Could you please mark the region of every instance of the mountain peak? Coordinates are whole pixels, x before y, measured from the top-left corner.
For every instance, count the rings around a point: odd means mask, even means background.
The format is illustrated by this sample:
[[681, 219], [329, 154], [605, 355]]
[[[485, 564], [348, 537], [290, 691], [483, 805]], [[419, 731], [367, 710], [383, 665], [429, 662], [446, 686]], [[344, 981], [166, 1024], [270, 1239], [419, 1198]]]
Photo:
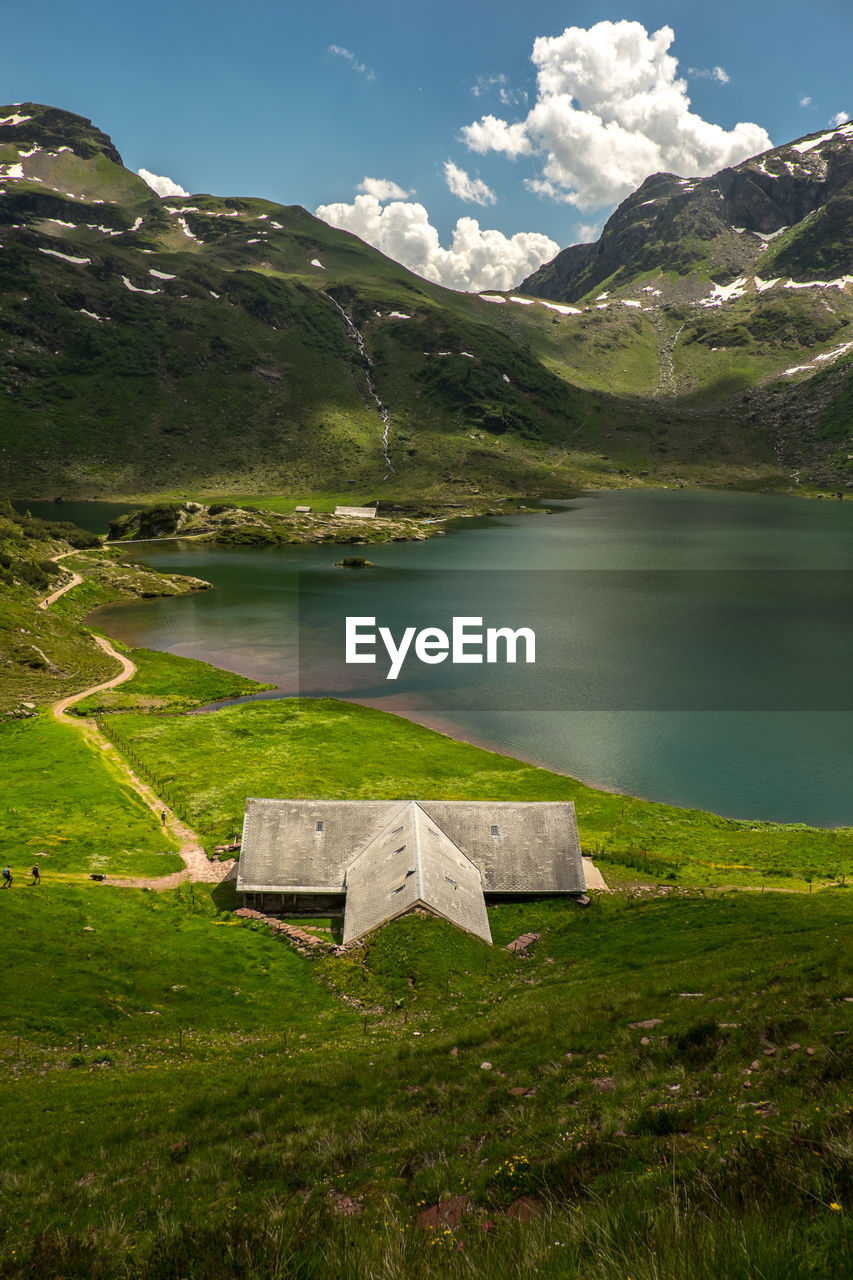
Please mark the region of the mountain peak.
[[93, 125], [90, 119], [63, 109], [31, 102], [0, 106], [0, 145], [7, 143], [36, 145], [42, 149], [51, 151], [70, 150], [83, 159], [92, 159], [101, 153], [114, 164], [122, 166], [122, 158], [109, 136]]
[[[837, 126], [782, 145], [708, 177], [687, 178], [661, 173], [651, 175], [611, 216], [596, 243], [569, 247], [522, 283], [520, 291], [562, 302], [576, 302], [607, 281], [608, 288], [628, 286], [636, 276], [655, 271], [726, 280], [761, 263], [765, 269], [771, 256], [780, 258], [778, 265], [797, 279], [817, 270], [841, 276], [853, 270], [853, 121]], [[786, 242], [768, 253], [769, 242], [784, 233]]]

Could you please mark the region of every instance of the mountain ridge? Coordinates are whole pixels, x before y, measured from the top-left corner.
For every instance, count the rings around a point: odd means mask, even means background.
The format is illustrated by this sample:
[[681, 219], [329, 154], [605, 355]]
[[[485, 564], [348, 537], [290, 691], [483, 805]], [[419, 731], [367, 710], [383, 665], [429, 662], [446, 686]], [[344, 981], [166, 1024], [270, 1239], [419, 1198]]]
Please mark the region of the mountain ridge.
[[[827, 217], [834, 225], [838, 214], [848, 237], [827, 242], [827, 236], [815, 236], [814, 225], [800, 231], [810, 233], [811, 263], [841, 276], [853, 271], [853, 121], [773, 149], [705, 178], [684, 178], [664, 173], [653, 174], [612, 213], [596, 243], [570, 246], [523, 281], [518, 290], [560, 301], [577, 302], [607, 279], [619, 286], [630, 284], [637, 275], [650, 270], [675, 271], [681, 276], [698, 267], [706, 274], [734, 277], [759, 264], [786, 267], [795, 279], [807, 272], [805, 255], [792, 248], [801, 235], [786, 239], [784, 251], [771, 245], [777, 237], [825, 211], [829, 205], [840, 202]], [[814, 252], [818, 239], [831, 251], [820, 258]]]
[[[654, 175], [614, 213], [598, 246], [572, 246], [511, 294], [462, 294], [424, 280], [349, 233], [333, 228], [301, 208], [250, 196], [159, 196], [124, 166], [112, 141], [83, 116], [33, 103], [0, 108], [0, 487], [23, 497], [343, 491], [405, 504], [516, 494], [561, 496], [588, 485], [661, 482], [790, 487], [801, 474], [819, 484], [845, 484], [850, 475], [845, 383], [811, 398], [788, 386], [845, 366], [845, 344], [853, 341], [853, 294], [844, 277], [807, 287], [755, 274], [775, 264], [816, 261], [847, 262], [847, 179], [853, 140], [846, 129], [769, 153], [708, 180]], [[776, 226], [791, 201], [810, 209], [792, 229]], [[722, 216], [751, 202], [751, 230]], [[559, 293], [555, 264], [569, 264], [573, 285]], [[786, 404], [797, 405], [794, 429], [783, 421]], [[813, 209], [821, 182], [830, 198]]]

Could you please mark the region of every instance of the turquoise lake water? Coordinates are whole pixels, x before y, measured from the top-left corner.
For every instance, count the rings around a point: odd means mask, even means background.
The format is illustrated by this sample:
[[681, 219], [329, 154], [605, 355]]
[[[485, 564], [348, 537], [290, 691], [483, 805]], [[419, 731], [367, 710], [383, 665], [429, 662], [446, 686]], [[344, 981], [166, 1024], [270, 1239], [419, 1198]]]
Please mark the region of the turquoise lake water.
[[[853, 502], [807, 501], [778, 497], [679, 491], [629, 491], [593, 495], [553, 505], [552, 513], [464, 521], [430, 542], [359, 548], [376, 567], [354, 572], [333, 566], [347, 548], [314, 546], [245, 549], [181, 542], [142, 545], [132, 553], [158, 568], [191, 573], [210, 580], [217, 589], [197, 596], [108, 606], [97, 617], [108, 633], [126, 642], [196, 657], [279, 685], [282, 692], [353, 697], [618, 791], [739, 817], [836, 825], [853, 823]], [[530, 625], [538, 637], [536, 666], [455, 667], [407, 663], [396, 683], [385, 680], [386, 665], [347, 667], [342, 662], [343, 617], [354, 613], [374, 617], [397, 637], [407, 625], [449, 627], [453, 615], [482, 616], [486, 625]]]

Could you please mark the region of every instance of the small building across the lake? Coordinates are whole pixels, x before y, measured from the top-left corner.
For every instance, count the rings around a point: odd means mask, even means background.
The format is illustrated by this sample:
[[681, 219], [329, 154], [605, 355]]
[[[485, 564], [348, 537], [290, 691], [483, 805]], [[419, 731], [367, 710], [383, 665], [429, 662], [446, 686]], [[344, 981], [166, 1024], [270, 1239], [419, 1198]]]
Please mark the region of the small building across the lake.
[[586, 887], [574, 807], [571, 802], [415, 801], [329, 801], [248, 798], [236, 884], [244, 905], [272, 914], [344, 910], [343, 942], [350, 942], [391, 919], [417, 908], [437, 914], [491, 943], [486, 901], [532, 895], [583, 898]]
[[334, 515], [340, 517], [346, 517], [362, 519], [370, 519], [376, 517], [378, 508], [375, 506], [369, 506], [363, 507], [357, 506], [337, 505], [334, 511]]

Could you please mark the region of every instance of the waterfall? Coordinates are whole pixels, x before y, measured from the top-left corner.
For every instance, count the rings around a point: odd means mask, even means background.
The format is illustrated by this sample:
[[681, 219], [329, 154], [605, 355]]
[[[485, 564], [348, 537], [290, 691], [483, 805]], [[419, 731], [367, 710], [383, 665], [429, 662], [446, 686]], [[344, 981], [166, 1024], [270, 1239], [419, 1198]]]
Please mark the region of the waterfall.
[[[389, 452], [389, 442], [390, 420], [389, 413], [378, 396], [372, 378], [373, 362], [367, 351], [363, 336], [343, 307], [329, 294], [321, 290], [321, 294], [334, 305], [343, 317], [348, 333], [365, 363], [364, 375], [367, 388], [383, 424], [381, 443], [384, 461], [387, 469], [383, 479], [387, 479], [389, 474], [394, 471]], [[355, 383], [355, 377], [351, 367], [351, 373]]]

